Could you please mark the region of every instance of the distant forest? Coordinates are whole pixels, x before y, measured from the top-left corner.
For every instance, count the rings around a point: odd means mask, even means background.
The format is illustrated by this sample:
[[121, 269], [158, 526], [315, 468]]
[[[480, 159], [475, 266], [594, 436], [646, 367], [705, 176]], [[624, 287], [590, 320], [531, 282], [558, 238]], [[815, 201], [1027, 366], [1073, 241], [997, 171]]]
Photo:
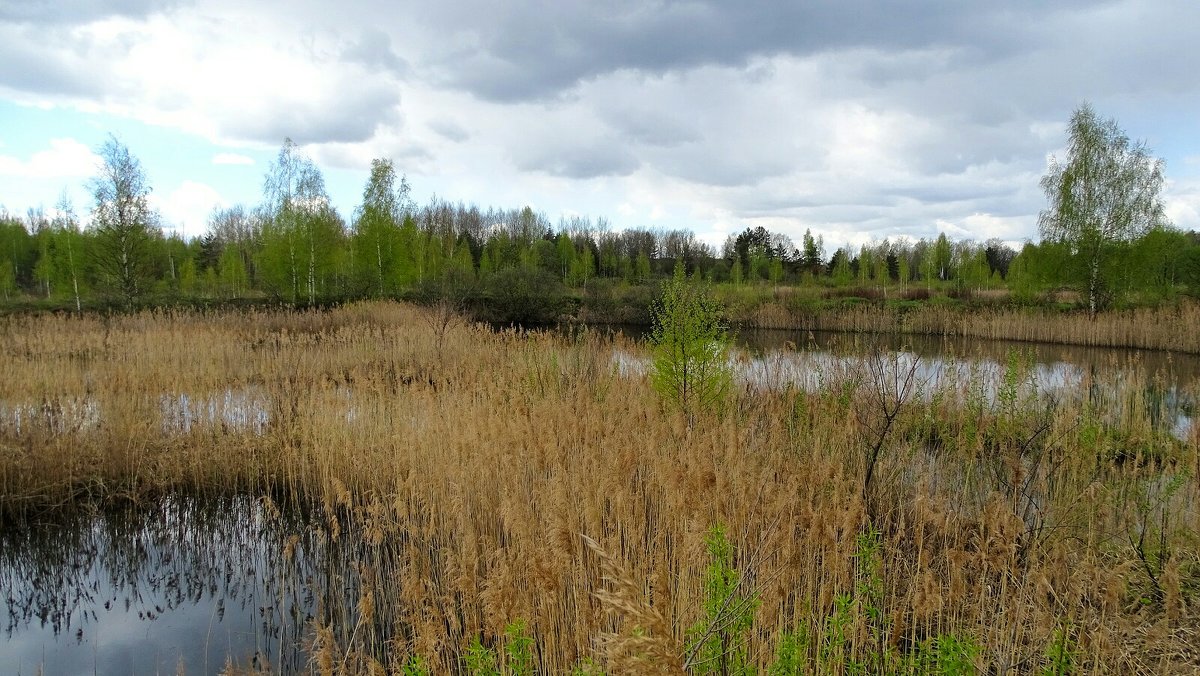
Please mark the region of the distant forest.
[[[720, 285], [754, 285], [926, 289], [944, 293], [988, 291], [1013, 303], [1042, 303], [1079, 277], [1078, 258], [1069, 241], [1026, 242], [1019, 251], [1000, 241], [895, 238], [829, 251], [821, 237], [806, 230], [800, 242], [760, 227], [743, 229], [718, 250], [685, 229], [614, 228], [606, 219], [562, 218], [556, 223], [529, 208], [495, 209], [433, 199], [421, 207], [411, 200], [411, 186], [388, 159], [375, 160], [360, 203], [348, 220], [331, 207], [320, 170], [288, 140], [266, 174], [261, 204], [214, 210], [205, 235], [191, 239], [165, 234], [148, 200], [149, 184], [137, 160], [114, 137], [101, 149], [106, 169], [89, 183], [91, 224], [85, 228], [71, 203], [60, 203], [49, 216], [41, 208], [22, 215], [0, 212], [0, 299], [9, 304], [55, 307], [144, 306], [188, 300], [260, 299], [293, 304], [309, 304], [367, 297], [430, 297], [452, 295], [496, 298], [527, 286], [554, 295], [587, 295], [591, 289], [646, 285], [681, 268], [686, 274]], [[1104, 306], [1155, 303], [1200, 293], [1200, 233], [1179, 231], [1163, 221], [1130, 240], [1105, 243]]]

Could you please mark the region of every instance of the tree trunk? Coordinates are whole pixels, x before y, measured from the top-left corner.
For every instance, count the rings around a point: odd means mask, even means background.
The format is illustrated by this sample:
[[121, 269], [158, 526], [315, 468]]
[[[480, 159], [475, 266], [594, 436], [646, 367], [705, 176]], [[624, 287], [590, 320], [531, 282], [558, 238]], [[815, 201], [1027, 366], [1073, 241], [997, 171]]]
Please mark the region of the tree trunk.
[[122, 290], [126, 298], [127, 305], [132, 308], [136, 295], [136, 289], [134, 277], [131, 266], [130, 253], [129, 249], [130, 245], [128, 240], [129, 234], [124, 231], [120, 237], [120, 250], [119, 254], [120, 268], [120, 282]]
[[310, 224], [309, 235], [309, 256], [308, 277], [309, 305], [315, 304], [315, 244]]
[[1089, 317], [1094, 320], [1097, 316], [1098, 302], [1099, 268], [1099, 256], [1094, 256], [1090, 264], [1089, 285], [1088, 291], [1089, 313]]
[[68, 257], [68, 261], [70, 268], [77, 313], [81, 315], [81, 303], [79, 291], [77, 275], [73, 259], [73, 249], [71, 243], [71, 238], [68, 233], [67, 239]]
[[298, 272], [296, 260], [295, 243], [295, 233], [289, 230], [288, 240], [289, 244], [289, 258], [292, 286], [292, 304], [296, 303], [298, 294]]
[[379, 293], [380, 297], [383, 297], [385, 293], [384, 288], [384, 280], [382, 260], [381, 244], [379, 236], [377, 232], [376, 242], [377, 268], [379, 287]]

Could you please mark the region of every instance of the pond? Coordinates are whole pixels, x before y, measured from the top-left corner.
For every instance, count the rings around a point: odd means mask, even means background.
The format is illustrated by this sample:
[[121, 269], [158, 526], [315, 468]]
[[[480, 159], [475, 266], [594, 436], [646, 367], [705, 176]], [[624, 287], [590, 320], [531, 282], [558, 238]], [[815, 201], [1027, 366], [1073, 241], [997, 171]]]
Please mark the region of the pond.
[[[735, 333], [731, 364], [736, 382], [747, 388], [781, 389], [790, 387], [814, 391], [829, 381], [866, 366], [870, 359], [882, 358], [891, 371], [914, 366], [917, 389], [927, 393], [942, 387], [970, 390], [986, 403], [993, 403], [1006, 378], [1016, 378], [1018, 386], [1050, 401], [1076, 401], [1083, 396], [1111, 425], [1121, 423], [1130, 412], [1121, 407], [1132, 398], [1145, 403], [1143, 414], [1178, 438], [1186, 439], [1198, 432], [1194, 420], [1195, 401], [1200, 388], [1200, 355], [1138, 350], [1008, 341], [904, 335], [770, 330], [745, 330]], [[649, 360], [618, 351], [613, 362], [622, 373], [637, 374], [647, 370]], [[647, 338], [645, 327], [608, 326], [597, 329], [603, 333], [618, 333], [637, 339]]]
[[18, 527], [6, 527], [0, 537], [0, 591], [5, 601], [3, 660], [6, 673], [34, 674], [159, 673], [219, 673], [229, 660], [239, 667], [266, 667], [294, 673], [307, 661], [301, 649], [316, 607], [310, 584], [322, 555], [312, 529], [297, 515], [285, 515], [268, 502], [248, 497], [198, 500], [170, 497], [147, 507], [132, 506], [101, 513], [81, 513]]

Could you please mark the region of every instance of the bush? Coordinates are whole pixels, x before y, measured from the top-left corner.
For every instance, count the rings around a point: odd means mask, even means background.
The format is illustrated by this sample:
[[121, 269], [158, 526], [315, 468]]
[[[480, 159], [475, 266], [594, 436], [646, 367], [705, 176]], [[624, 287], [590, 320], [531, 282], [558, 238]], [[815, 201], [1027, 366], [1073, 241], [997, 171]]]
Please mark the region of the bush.
[[555, 275], [541, 269], [508, 268], [491, 274], [485, 281], [480, 310], [484, 318], [492, 322], [519, 324], [540, 324], [552, 322], [567, 314], [573, 313], [576, 301], [568, 296], [565, 288]]
[[724, 400], [732, 381], [732, 377], [727, 355], [729, 343], [727, 332], [721, 321], [721, 309], [705, 288], [678, 275], [664, 285], [662, 295], [653, 310], [654, 322], [651, 338], [653, 360], [651, 379], [656, 390], [665, 398], [678, 405], [691, 417], [697, 409], [715, 407]]

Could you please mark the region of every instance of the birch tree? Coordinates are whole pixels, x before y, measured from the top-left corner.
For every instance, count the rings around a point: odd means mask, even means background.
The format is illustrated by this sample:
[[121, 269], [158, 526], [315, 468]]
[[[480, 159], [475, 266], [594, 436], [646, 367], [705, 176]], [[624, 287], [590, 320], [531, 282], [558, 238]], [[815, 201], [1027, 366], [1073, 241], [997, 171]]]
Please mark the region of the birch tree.
[[405, 177], [400, 177], [398, 182], [393, 162], [389, 159], [373, 159], [370, 176], [364, 189], [363, 200], [358, 210], [355, 225], [355, 254], [365, 277], [369, 278], [372, 291], [380, 297], [395, 292], [401, 265], [401, 225], [406, 215], [414, 211], [410, 196], [411, 189]]
[[63, 251], [59, 251], [60, 257], [59, 266], [69, 279], [77, 313], [81, 313], [81, 301], [79, 280], [80, 266], [79, 258], [80, 252], [79, 240], [80, 236], [78, 219], [75, 213], [74, 208], [68, 196], [64, 192], [56, 206], [57, 214], [52, 225], [60, 238]]
[[1061, 163], [1052, 156], [1047, 174], [1040, 180], [1050, 205], [1039, 215], [1039, 230], [1043, 239], [1065, 245], [1070, 259], [1061, 269], [1067, 282], [1075, 284], [1085, 297], [1092, 317], [1111, 300], [1110, 263], [1122, 253], [1122, 248], [1138, 239], [1165, 219], [1160, 195], [1163, 183], [1162, 161], [1151, 156], [1144, 143], [1131, 141], [1112, 119], [1101, 119], [1086, 102], [1073, 113], [1068, 129], [1069, 142], [1065, 161]]
[[98, 175], [88, 183], [94, 199], [91, 226], [95, 234], [94, 247], [95, 264], [102, 282], [131, 305], [140, 297], [150, 276], [151, 229], [157, 226], [157, 214], [148, 201], [151, 189], [138, 159], [115, 136], [111, 136], [98, 151], [103, 163]]
[[289, 296], [294, 303], [304, 294], [310, 304], [315, 302], [319, 287], [321, 267], [330, 254], [329, 242], [331, 210], [322, 174], [313, 162], [299, 150], [290, 138], [285, 140], [276, 161], [272, 163], [264, 182], [263, 227], [263, 249], [260, 255], [266, 281], [276, 294]]

